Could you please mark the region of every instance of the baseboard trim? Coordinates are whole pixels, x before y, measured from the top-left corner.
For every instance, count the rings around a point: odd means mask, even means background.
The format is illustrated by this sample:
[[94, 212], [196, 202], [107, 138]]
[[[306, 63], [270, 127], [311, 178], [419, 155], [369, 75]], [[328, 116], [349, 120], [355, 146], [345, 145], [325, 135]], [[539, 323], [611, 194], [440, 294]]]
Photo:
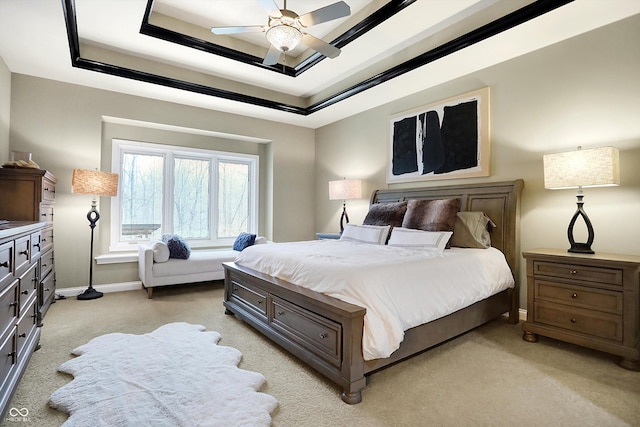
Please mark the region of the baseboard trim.
[[[96, 290], [104, 293], [121, 292], [126, 291], [137, 290], [142, 288], [141, 281], [135, 281], [131, 282], [127, 282], [107, 284], [97, 285], [93, 286]], [[66, 298], [75, 297], [86, 290], [86, 287], [74, 287], [72, 288], [60, 288], [56, 289], [56, 294], [66, 297]]]

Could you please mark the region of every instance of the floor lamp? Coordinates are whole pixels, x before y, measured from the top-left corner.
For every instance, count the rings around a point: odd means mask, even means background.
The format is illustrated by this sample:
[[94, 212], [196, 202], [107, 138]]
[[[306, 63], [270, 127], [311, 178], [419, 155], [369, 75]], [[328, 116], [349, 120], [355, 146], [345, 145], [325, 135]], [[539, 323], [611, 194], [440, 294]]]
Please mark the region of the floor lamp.
[[[594, 252], [591, 248], [594, 238], [594, 232], [593, 227], [583, 207], [583, 187], [616, 186], [620, 184], [619, 153], [615, 147], [606, 147], [583, 150], [579, 146], [576, 151], [544, 155], [543, 159], [544, 167], [544, 181], [546, 189], [562, 189], [577, 188], [577, 210], [570, 221], [567, 231], [570, 247], [567, 252], [593, 254]], [[583, 243], [575, 241], [573, 229], [579, 217], [583, 219], [587, 228], [587, 241]]]
[[344, 226], [345, 218], [347, 224], [350, 223], [346, 209], [346, 200], [353, 199], [358, 199], [362, 198], [362, 181], [351, 179], [352, 180], [342, 179], [344, 180], [329, 181], [329, 200], [343, 200], [343, 209], [340, 221], [340, 233], [344, 232]]
[[107, 196], [112, 197], [117, 195], [118, 185], [118, 174], [104, 172], [93, 170], [74, 169], [72, 179], [72, 192], [79, 194], [90, 194], [94, 196], [92, 202], [91, 208], [87, 215], [91, 232], [90, 256], [89, 279], [89, 285], [87, 289], [77, 297], [80, 300], [87, 300], [96, 299], [102, 297], [103, 293], [95, 290], [93, 287], [93, 261], [94, 230], [100, 217], [97, 207], [96, 196]]

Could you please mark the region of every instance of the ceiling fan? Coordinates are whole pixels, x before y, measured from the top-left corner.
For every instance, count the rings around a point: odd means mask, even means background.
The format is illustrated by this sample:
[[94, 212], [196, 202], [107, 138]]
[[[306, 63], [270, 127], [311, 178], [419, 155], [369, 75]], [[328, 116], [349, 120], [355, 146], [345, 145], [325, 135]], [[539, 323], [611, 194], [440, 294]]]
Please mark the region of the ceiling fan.
[[336, 58], [340, 53], [340, 49], [328, 43], [305, 32], [306, 28], [310, 26], [344, 17], [350, 15], [350, 8], [343, 0], [304, 14], [300, 16], [296, 13], [287, 9], [286, 0], [284, 0], [284, 9], [279, 9], [274, 0], [258, 0], [259, 4], [269, 13], [268, 25], [234, 26], [214, 27], [210, 30], [216, 35], [252, 32], [265, 32], [270, 47], [263, 61], [264, 65], [273, 65], [277, 63], [281, 53], [286, 53], [301, 43], [330, 58]]

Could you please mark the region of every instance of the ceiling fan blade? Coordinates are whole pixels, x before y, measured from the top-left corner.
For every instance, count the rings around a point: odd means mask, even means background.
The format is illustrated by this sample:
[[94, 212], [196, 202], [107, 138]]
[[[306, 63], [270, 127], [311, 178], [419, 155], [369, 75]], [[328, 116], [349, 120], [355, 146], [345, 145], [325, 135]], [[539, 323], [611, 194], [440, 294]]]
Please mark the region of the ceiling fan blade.
[[262, 63], [265, 65], [273, 65], [277, 64], [279, 59], [282, 52], [272, 45], [270, 45], [270, 47]]
[[302, 24], [307, 27], [351, 15], [350, 14], [350, 7], [343, 0], [315, 10], [300, 16], [299, 19]]
[[211, 28], [211, 32], [217, 35], [232, 34], [252, 32], [264, 32], [265, 30], [264, 26], [255, 25], [257, 26], [233, 26], [215, 27]]
[[258, 1], [262, 7], [266, 10], [270, 17], [271, 16], [276, 17], [280, 17], [281, 15], [280, 9], [276, 4], [274, 0], [258, 0]]
[[302, 41], [303, 44], [330, 58], [335, 58], [340, 55], [341, 50], [330, 44], [309, 34], [304, 34]]

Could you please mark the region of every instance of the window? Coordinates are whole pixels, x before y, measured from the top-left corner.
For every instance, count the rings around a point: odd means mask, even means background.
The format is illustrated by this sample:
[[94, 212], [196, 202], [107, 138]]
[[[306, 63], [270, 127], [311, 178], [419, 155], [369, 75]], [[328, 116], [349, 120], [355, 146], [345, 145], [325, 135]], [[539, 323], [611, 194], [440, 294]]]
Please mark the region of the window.
[[132, 244], [160, 237], [166, 233], [175, 233], [188, 240], [192, 246], [211, 246], [227, 244], [241, 232], [257, 232], [258, 186], [258, 156], [119, 140], [113, 139], [113, 170], [120, 175], [120, 186], [118, 196], [112, 200], [111, 250], [130, 250]]

